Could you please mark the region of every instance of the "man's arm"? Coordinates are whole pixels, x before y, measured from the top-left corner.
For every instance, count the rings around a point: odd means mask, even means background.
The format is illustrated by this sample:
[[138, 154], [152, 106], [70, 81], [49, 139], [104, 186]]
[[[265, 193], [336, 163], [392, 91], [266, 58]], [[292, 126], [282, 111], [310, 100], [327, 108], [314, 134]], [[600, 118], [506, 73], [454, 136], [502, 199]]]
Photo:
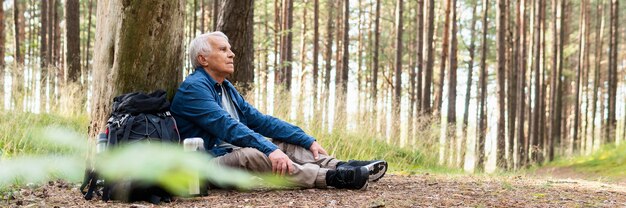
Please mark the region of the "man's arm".
[[179, 89], [177, 96], [179, 98], [177, 106], [173, 106], [177, 113], [199, 126], [212, 135], [234, 145], [242, 147], [251, 147], [257, 149], [267, 155], [279, 148], [259, 134], [253, 131], [245, 125], [234, 119], [218, 105], [217, 101], [212, 97], [208, 89], [203, 89], [204, 86], [188, 85]]
[[304, 147], [308, 150], [315, 141], [313, 137], [307, 134], [299, 127], [274, 117], [262, 113], [248, 103], [237, 93], [235, 93], [237, 97], [237, 102], [238, 102], [243, 114], [246, 118], [248, 127], [264, 136]]

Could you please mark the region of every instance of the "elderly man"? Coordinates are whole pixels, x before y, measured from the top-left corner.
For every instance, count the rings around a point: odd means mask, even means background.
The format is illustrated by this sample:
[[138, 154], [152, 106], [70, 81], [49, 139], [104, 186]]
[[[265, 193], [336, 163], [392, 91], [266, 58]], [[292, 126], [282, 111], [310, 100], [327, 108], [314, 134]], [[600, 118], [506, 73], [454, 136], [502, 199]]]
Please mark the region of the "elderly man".
[[352, 189], [365, 189], [370, 181], [376, 181], [384, 175], [387, 169], [387, 163], [381, 160], [371, 161], [361, 161], [351, 160], [346, 162], [338, 160], [328, 155], [325, 149], [312, 137], [296, 126], [271, 116], [264, 115], [244, 100], [226, 77], [234, 72], [234, 54], [228, 41], [228, 37], [221, 32], [212, 32], [200, 35], [190, 42], [188, 53], [190, 61], [196, 69], [180, 86], [172, 102], [171, 111], [177, 122], [182, 138], [201, 137], [204, 141], [205, 149], [214, 156], [219, 165], [240, 168], [259, 173], [270, 172], [283, 176], [292, 183], [304, 188], [324, 188], [329, 187]]

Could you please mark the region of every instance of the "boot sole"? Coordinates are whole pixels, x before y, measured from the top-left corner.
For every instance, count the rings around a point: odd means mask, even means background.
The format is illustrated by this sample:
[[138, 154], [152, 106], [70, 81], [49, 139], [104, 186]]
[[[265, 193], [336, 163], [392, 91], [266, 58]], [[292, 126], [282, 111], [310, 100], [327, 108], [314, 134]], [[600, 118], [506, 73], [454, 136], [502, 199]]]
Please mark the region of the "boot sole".
[[386, 161], [384, 161], [380, 160], [382, 161], [377, 161], [372, 163], [365, 166], [362, 166], [367, 168], [369, 172], [369, 175], [368, 180], [371, 182], [375, 182], [379, 180], [385, 175], [388, 165]]

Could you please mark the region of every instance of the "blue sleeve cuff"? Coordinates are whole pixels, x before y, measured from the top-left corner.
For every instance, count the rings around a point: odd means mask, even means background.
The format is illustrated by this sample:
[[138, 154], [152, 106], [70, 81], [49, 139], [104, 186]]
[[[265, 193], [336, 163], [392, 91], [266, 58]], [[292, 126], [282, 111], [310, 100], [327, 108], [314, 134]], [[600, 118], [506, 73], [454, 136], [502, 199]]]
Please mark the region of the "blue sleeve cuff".
[[307, 150], [310, 149], [311, 145], [316, 141], [314, 138], [309, 136], [310, 137], [308, 137], [302, 142], [301, 146], [307, 149]]

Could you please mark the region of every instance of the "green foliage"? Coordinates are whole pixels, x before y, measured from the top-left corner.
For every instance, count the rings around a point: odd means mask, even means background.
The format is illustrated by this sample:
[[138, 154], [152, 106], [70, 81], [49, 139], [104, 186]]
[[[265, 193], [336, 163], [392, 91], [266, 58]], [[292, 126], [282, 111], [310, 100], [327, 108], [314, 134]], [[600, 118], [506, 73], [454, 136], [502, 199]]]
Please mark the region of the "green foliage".
[[[42, 138], [41, 129], [48, 126], [55, 127], [62, 127], [66, 129], [71, 130], [72, 134], [77, 134], [84, 138], [87, 134], [88, 117], [85, 115], [80, 115], [72, 117], [66, 117], [53, 114], [40, 114], [0, 111], [0, 158], [9, 158], [16, 155], [49, 153], [62, 151], [64, 148], [52, 148], [32, 141]], [[58, 131], [54, 135], [59, 138], [63, 137]], [[85, 140], [79, 140], [74, 142], [80, 142]]]

